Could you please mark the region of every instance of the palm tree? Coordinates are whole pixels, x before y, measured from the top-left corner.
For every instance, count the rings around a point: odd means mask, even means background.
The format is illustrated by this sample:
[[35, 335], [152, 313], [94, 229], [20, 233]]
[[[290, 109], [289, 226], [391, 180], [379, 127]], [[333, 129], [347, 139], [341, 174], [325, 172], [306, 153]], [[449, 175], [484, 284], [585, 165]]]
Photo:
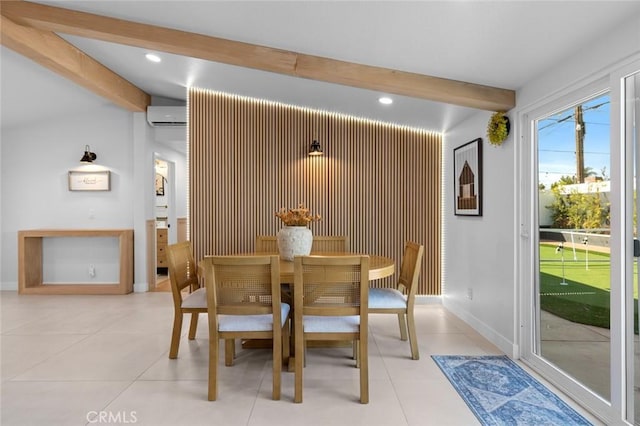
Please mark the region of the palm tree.
[[597, 174], [597, 172], [591, 167], [588, 166], [584, 168], [583, 177], [596, 176]]

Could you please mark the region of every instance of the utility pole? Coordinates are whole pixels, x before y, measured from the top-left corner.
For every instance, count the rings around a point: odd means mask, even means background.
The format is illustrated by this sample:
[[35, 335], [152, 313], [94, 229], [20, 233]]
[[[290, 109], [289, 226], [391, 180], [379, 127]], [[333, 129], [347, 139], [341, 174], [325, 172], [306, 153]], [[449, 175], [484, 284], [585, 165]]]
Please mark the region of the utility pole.
[[578, 183], [584, 183], [585, 179], [584, 172], [585, 174], [584, 157], [584, 136], [586, 132], [585, 125], [583, 118], [583, 110], [582, 105], [575, 106], [575, 131], [576, 153], [576, 177]]

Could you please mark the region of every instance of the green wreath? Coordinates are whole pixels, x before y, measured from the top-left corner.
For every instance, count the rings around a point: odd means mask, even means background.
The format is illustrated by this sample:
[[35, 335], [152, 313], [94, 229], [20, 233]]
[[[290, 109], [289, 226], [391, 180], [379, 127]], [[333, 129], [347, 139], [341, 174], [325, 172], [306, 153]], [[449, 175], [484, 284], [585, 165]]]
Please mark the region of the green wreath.
[[487, 135], [491, 144], [497, 146], [501, 145], [507, 138], [509, 134], [510, 128], [510, 123], [509, 119], [504, 112], [497, 112], [491, 115], [487, 128]]

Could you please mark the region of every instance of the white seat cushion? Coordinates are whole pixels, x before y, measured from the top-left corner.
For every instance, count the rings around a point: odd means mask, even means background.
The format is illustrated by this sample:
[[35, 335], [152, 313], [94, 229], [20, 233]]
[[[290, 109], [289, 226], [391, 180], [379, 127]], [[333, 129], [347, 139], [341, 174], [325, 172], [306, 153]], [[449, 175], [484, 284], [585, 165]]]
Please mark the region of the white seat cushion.
[[181, 307], [186, 308], [196, 309], [201, 308], [206, 309], [207, 307], [206, 292], [206, 288], [200, 288], [195, 291], [189, 294], [185, 297], [183, 299]]
[[[218, 315], [218, 330], [223, 332], [242, 331], [273, 331], [273, 316], [270, 314], [265, 314], [263, 315]], [[285, 323], [290, 311], [290, 306], [285, 303], [281, 303], [281, 328]]]
[[371, 288], [369, 291], [368, 304], [369, 302], [369, 309], [406, 309], [407, 305], [407, 297], [396, 289], [386, 288]]
[[303, 318], [303, 329], [305, 333], [330, 333], [332, 332], [343, 333], [359, 332], [360, 316], [321, 316], [305, 315]]

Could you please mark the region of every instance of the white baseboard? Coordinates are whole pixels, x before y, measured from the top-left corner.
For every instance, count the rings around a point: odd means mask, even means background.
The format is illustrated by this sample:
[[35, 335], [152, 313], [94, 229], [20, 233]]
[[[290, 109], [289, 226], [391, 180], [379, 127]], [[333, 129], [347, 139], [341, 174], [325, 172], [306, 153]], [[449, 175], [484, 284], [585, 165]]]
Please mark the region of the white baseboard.
[[444, 298], [442, 303], [445, 308], [452, 313], [457, 316], [485, 338], [495, 345], [503, 352], [511, 358], [515, 359], [519, 358], [519, 348], [518, 344], [511, 341], [477, 318], [467, 311], [463, 309], [456, 303], [452, 303], [450, 299]]
[[16, 282], [4, 282], [0, 283], [0, 290], [3, 291], [17, 291], [18, 289], [18, 283]]
[[422, 295], [416, 295], [415, 300], [415, 304], [421, 305], [442, 304], [442, 296]]
[[149, 290], [149, 284], [145, 282], [146, 283], [134, 283], [133, 290], [134, 293], [139, 293], [148, 292]]

